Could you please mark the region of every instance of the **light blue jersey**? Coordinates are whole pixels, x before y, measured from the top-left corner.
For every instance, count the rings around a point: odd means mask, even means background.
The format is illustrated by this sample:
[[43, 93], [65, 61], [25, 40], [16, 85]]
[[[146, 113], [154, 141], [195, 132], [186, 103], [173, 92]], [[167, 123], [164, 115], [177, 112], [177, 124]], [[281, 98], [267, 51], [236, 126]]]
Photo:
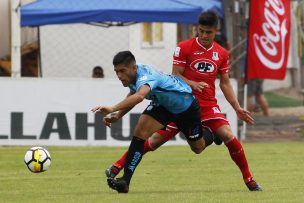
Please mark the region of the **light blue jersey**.
[[169, 75], [156, 70], [150, 66], [141, 64], [137, 64], [136, 85], [130, 84], [129, 86], [131, 93], [135, 93], [142, 85], [149, 85], [151, 90], [145, 98], [149, 100], [152, 100], [152, 104], [157, 106], [161, 105], [162, 106], [172, 113], [176, 114], [187, 110], [194, 100], [194, 96], [192, 95], [192, 91], [191, 87], [178, 77], [173, 75]]

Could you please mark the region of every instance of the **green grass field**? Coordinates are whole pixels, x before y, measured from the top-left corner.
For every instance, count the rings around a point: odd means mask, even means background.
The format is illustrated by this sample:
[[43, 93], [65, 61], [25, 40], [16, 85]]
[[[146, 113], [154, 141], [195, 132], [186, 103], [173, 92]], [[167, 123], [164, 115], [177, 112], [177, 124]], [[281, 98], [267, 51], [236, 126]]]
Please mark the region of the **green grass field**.
[[300, 99], [291, 98], [284, 96], [279, 95], [272, 92], [265, 92], [265, 96], [269, 104], [269, 107], [278, 107], [276, 108], [285, 107], [293, 107], [302, 106], [304, 105], [304, 101]]
[[38, 202], [63, 203], [124, 202], [141, 203], [157, 202], [161, 203], [196, 202], [272, 202], [276, 203], [281, 202], [300, 203], [304, 202], [304, 142], [290, 142], [286, 143], [258, 144], [243, 144], [253, 175], [264, 188], [264, 192], [249, 192], [243, 183], [239, 170], [231, 160], [226, 147], [213, 145], [201, 154], [197, 156], [191, 152], [188, 146], [167, 146], [145, 156], [133, 177], [129, 194], [120, 194], [109, 189], [106, 183], [104, 171], [126, 148], [100, 147], [47, 147], [52, 156], [52, 165], [49, 171], [39, 174], [34, 174], [28, 171], [23, 161], [25, 150], [29, 147], [0, 147], [0, 203], [34, 203]]

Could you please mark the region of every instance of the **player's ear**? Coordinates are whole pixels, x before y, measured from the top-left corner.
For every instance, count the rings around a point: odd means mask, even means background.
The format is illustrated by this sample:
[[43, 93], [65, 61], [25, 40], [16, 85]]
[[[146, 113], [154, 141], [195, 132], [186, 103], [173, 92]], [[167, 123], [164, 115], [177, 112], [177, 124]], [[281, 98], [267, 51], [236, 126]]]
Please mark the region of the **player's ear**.
[[137, 66], [135, 62], [132, 66], [132, 69], [135, 70], [137, 69]]

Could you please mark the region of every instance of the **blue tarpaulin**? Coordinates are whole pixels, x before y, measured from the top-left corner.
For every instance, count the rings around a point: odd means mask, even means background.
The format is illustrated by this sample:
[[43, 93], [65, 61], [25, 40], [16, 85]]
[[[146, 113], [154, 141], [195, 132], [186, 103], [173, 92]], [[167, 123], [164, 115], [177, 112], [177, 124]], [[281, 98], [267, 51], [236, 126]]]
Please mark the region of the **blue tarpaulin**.
[[21, 7], [21, 26], [38, 26], [52, 24], [86, 23], [97, 22], [164, 22], [187, 23], [196, 23], [198, 15], [202, 12], [210, 9], [215, 11], [221, 18], [223, 15], [222, 8], [222, 4], [220, 0], [38, 0], [38, 1], [25, 5]]

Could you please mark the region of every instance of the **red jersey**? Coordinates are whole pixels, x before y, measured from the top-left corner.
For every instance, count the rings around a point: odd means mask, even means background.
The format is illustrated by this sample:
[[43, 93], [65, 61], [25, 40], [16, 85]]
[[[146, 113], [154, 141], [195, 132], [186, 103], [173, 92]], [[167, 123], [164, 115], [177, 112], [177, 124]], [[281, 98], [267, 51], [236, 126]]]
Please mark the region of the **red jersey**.
[[183, 75], [188, 79], [198, 82], [204, 82], [208, 84], [210, 88], [204, 88], [202, 92], [197, 91], [193, 89], [193, 93], [199, 101], [202, 107], [211, 107], [218, 106], [217, 101], [215, 97], [215, 81], [217, 74], [225, 74], [229, 72], [228, 61], [228, 54], [227, 50], [220, 46], [218, 43], [214, 42], [211, 47], [207, 49], [200, 44], [198, 38], [194, 36], [194, 38], [180, 42], [176, 48], [174, 54], [173, 65], [185, 68]]

